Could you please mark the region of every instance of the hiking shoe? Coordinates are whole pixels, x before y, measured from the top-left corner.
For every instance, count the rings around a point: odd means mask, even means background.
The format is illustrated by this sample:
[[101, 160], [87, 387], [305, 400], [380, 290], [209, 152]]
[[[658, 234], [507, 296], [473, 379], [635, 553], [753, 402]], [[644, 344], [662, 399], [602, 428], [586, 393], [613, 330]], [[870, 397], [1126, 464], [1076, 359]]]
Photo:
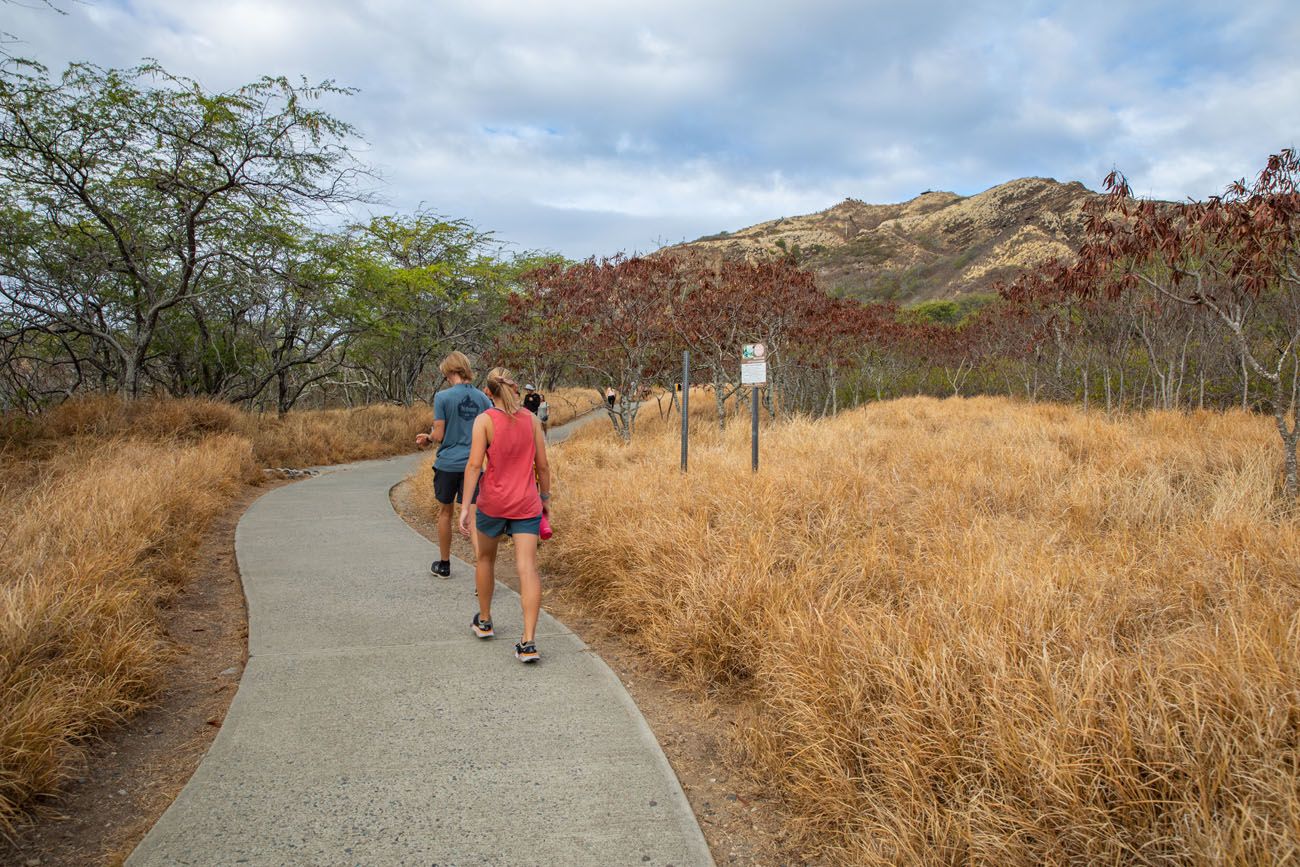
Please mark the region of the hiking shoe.
[[534, 640], [525, 642], [521, 641], [516, 643], [515, 648], [515, 655], [522, 663], [536, 663], [539, 659], [539, 654], [536, 648]]
[[476, 636], [482, 639], [493, 637], [495, 633], [494, 632], [491, 620], [481, 621], [477, 612], [473, 617], [472, 624], [472, 628]]
[[431, 573], [436, 576], [443, 577], [450, 577], [451, 572], [450, 565], [450, 561], [444, 560], [434, 561], [431, 566]]

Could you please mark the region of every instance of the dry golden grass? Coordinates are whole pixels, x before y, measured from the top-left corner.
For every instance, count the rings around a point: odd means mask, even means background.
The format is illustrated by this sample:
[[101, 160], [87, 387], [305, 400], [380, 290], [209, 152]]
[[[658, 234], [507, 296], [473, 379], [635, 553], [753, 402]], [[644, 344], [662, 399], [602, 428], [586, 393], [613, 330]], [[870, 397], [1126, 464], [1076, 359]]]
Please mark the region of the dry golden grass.
[[564, 424], [585, 413], [601, 403], [600, 390], [588, 387], [566, 387], [555, 389], [549, 392], [544, 392], [550, 410], [549, 423], [552, 428]]
[[415, 433], [429, 426], [429, 410], [379, 407], [350, 411], [292, 413], [283, 419], [249, 416], [226, 405], [202, 401], [121, 401], [101, 398], [71, 402], [36, 420], [0, 419], [0, 831], [12, 826], [35, 796], [52, 793], [77, 762], [84, 744], [98, 729], [130, 714], [155, 692], [169, 652], [155, 613], [173, 587], [185, 579], [199, 536], [244, 485], [261, 480], [261, 465], [314, 465], [395, 453], [410, 449]]
[[1284, 863], [1300, 860], [1300, 521], [1279, 514], [1277, 434], [1265, 419], [1239, 414], [1157, 414], [1115, 419], [1066, 407], [986, 399], [941, 401], [922, 398], [879, 404], [820, 422], [796, 420], [764, 429], [762, 471], [751, 476], [747, 424], [721, 434], [702, 417], [693, 434], [691, 474], [677, 474], [676, 418], [662, 423], [650, 413], [631, 447], [619, 448], [603, 426], [591, 425], [556, 453], [555, 538], [544, 548], [545, 564], [592, 610], [627, 629], [658, 664], [694, 687], [733, 690], [756, 708], [737, 750], [743, 764], [783, 793], [807, 852], [843, 864]]
[[386, 405], [346, 409], [291, 413], [281, 419], [271, 416], [245, 416], [243, 433], [252, 443], [255, 458], [260, 465], [299, 467], [340, 463], [380, 457], [412, 450], [416, 434], [428, 430], [432, 423], [432, 410], [424, 406], [406, 408]]

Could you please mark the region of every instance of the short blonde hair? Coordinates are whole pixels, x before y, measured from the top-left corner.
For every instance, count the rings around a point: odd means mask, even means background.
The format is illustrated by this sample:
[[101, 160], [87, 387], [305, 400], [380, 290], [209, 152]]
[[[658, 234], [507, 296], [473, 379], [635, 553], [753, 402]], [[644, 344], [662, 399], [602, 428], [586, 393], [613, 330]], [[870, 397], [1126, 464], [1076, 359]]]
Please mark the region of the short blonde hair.
[[457, 375], [466, 382], [472, 382], [474, 377], [469, 360], [465, 354], [459, 351], [453, 351], [440, 363], [439, 369], [445, 378], [453, 374]]

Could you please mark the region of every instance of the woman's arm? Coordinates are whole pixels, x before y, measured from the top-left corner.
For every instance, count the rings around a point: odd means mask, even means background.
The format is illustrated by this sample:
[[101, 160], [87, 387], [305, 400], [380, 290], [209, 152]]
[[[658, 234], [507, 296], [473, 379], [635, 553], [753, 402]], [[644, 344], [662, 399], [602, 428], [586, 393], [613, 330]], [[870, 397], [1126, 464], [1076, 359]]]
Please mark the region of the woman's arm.
[[549, 501], [551, 494], [551, 479], [545, 439], [542, 423], [539, 418], [533, 416], [533, 429], [535, 445], [535, 469], [544, 510], [549, 511]]
[[482, 413], [474, 420], [470, 451], [462, 481], [460, 530], [465, 533], [469, 532], [469, 517], [476, 508], [472, 501], [475, 486], [483, 467], [486, 451], [491, 439], [491, 420], [487, 413]]

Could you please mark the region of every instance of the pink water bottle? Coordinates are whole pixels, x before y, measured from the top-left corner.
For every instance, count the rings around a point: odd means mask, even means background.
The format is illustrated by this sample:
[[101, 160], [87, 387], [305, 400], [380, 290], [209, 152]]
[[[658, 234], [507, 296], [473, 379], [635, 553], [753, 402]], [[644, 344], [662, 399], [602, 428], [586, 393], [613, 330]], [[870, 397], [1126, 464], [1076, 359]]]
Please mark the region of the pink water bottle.
[[548, 517], [544, 511], [541, 516], [539, 534], [541, 540], [547, 540], [551, 538], [553, 534], [553, 530]]

